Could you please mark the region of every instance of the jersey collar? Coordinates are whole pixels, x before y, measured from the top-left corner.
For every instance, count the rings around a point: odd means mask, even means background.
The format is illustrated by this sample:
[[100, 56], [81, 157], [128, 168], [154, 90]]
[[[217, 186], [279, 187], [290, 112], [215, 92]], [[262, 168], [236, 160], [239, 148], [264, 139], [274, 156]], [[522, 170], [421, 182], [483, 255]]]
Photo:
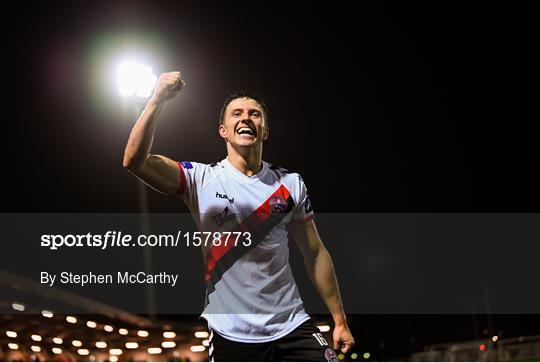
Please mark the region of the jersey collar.
[[255, 174], [251, 176], [247, 176], [234, 167], [226, 157], [221, 162], [234, 177], [241, 181], [246, 182], [254, 182], [259, 180], [263, 178], [266, 173], [267, 169], [267, 163], [262, 160], [262, 167], [260, 171]]

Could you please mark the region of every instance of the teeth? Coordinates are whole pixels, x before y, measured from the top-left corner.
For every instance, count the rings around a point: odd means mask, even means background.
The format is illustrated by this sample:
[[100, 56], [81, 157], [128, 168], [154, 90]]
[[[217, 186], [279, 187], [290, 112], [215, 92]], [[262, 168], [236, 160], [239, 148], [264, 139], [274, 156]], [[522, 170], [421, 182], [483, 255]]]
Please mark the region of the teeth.
[[241, 127], [238, 131], [238, 133], [246, 132], [250, 134], [253, 134], [253, 132], [250, 128], [244, 127], [242, 129]]

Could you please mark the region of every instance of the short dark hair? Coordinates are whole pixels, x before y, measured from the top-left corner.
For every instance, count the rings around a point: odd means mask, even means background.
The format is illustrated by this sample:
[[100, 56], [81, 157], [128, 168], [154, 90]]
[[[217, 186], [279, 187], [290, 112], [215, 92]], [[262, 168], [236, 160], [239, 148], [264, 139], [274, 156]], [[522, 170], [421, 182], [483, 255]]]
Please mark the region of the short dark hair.
[[220, 116], [219, 123], [222, 124], [225, 116], [226, 109], [231, 102], [237, 99], [248, 98], [253, 100], [260, 104], [263, 110], [263, 114], [266, 128], [268, 125], [269, 114], [267, 106], [265, 102], [259, 94], [241, 91], [236, 93], [232, 94], [227, 97], [221, 110]]

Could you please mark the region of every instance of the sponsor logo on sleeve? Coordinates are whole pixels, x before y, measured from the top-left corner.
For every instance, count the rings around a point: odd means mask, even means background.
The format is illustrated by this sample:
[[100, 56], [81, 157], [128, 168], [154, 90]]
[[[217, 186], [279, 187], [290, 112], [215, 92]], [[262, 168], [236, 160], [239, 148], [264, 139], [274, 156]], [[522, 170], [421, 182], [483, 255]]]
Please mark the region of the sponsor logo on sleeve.
[[187, 161], [183, 161], [179, 163], [186, 169], [191, 169], [193, 168], [193, 164], [192, 166], [191, 162]]

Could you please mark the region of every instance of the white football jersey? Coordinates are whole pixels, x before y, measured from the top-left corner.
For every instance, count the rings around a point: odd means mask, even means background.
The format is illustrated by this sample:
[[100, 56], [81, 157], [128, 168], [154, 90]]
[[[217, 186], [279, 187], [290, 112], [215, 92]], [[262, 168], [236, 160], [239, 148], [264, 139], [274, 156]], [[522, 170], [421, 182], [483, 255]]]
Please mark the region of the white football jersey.
[[305, 185], [299, 174], [276, 167], [263, 161], [263, 168], [256, 174], [248, 178], [236, 168], [225, 158], [220, 162], [208, 165], [194, 162], [179, 162], [181, 180], [179, 193], [190, 209], [200, 232], [213, 232], [205, 246], [203, 237], [203, 252], [205, 268], [205, 280], [207, 287], [206, 305], [202, 317], [207, 320], [209, 327], [228, 339], [241, 342], [268, 342], [284, 336], [310, 318], [306, 313], [289, 265], [288, 234], [286, 227], [288, 223], [307, 223], [314, 215]]

